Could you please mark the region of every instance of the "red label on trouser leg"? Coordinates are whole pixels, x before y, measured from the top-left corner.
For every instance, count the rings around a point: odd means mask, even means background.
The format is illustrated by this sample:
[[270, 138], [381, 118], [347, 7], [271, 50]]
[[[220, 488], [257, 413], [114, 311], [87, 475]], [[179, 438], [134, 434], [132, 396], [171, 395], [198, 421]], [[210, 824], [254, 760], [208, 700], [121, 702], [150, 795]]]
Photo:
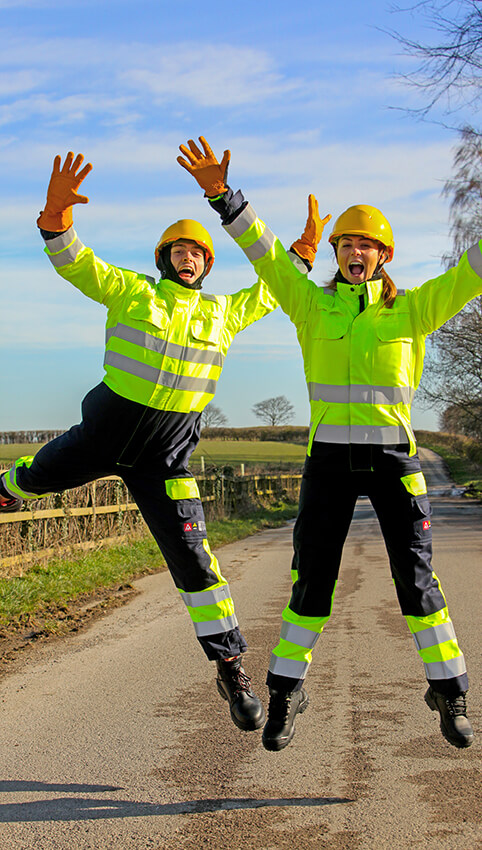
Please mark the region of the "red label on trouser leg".
[[431, 524], [432, 523], [428, 520], [424, 520], [426, 521], [423, 521], [423, 530], [427, 530], [430, 528]]
[[185, 532], [192, 531], [193, 529], [192, 523], [188, 522], [185, 522], [184, 525], [184, 530]]

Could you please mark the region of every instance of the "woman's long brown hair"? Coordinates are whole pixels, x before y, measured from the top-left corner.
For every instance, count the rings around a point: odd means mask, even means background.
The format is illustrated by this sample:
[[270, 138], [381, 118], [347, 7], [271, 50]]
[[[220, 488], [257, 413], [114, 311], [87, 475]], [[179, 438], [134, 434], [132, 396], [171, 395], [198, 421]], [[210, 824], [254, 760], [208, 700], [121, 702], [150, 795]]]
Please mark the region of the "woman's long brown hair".
[[[384, 268], [382, 268], [381, 274], [383, 282], [382, 297], [383, 305], [387, 308], [391, 308], [395, 300], [397, 293], [397, 289], [395, 284]], [[337, 286], [337, 282], [334, 277], [328, 284], [328, 288], [336, 290]]]

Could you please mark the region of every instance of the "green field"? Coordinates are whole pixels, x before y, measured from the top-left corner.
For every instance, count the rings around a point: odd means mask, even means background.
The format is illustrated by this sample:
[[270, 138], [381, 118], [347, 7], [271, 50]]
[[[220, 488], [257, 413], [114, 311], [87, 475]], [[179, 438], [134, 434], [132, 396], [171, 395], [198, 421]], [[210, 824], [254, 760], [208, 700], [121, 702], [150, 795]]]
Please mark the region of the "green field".
[[[190, 465], [196, 473], [200, 473], [202, 457], [206, 474], [221, 468], [231, 467], [234, 474], [238, 474], [243, 463], [247, 474], [262, 471], [298, 473], [302, 470], [306, 449], [303, 445], [287, 442], [244, 440], [201, 440], [192, 456]], [[466, 438], [425, 431], [416, 431], [418, 445], [427, 447], [439, 453], [447, 463], [454, 481], [459, 484], [470, 488], [472, 495], [478, 495], [482, 490], [482, 464], [480, 460], [480, 443]], [[42, 444], [22, 444], [0, 445], [0, 469], [8, 468], [14, 460], [24, 455], [34, 454], [40, 449]]]
[[[295, 471], [302, 466], [306, 452], [305, 447], [301, 445], [282, 442], [254, 441], [201, 440], [192, 456], [190, 465], [198, 471], [201, 465], [201, 457], [204, 457], [205, 469], [207, 473], [213, 468], [231, 466], [237, 471], [244, 462], [247, 473], [257, 468], [268, 468]], [[0, 445], [0, 468], [6, 469], [19, 457], [35, 453], [41, 448], [42, 444], [22, 444]]]

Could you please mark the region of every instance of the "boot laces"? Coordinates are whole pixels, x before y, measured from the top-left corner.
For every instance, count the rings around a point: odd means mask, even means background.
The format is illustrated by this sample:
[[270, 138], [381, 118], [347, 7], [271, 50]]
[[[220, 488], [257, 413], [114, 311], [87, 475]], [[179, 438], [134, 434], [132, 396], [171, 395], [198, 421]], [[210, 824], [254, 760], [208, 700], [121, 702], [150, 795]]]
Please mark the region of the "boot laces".
[[449, 712], [452, 717], [459, 716], [466, 716], [466, 699], [465, 694], [461, 694], [456, 697], [452, 698], [446, 698], [445, 701]]
[[291, 704], [291, 694], [276, 693], [271, 695], [268, 711], [269, 715], [275, 716], [277, 720], [281, 721], [283, 723], [287, 721], [290, 712]]
[[230, 666], [229, 672], [229, 676], [232, 682], [234, 693], [246, 692], [249, 693], [250, 689], [251, 679], [246, 673], [243, 667], [241, 665], [237, 666]]

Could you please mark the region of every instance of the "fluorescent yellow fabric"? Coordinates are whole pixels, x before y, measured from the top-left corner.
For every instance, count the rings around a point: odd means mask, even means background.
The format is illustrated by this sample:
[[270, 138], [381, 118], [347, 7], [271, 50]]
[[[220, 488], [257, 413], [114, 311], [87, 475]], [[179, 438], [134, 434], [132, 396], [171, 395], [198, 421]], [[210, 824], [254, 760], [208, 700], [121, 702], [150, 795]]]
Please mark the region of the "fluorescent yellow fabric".
[[277, 307], [277, 303], [262, 280], [231, 295], [213, 296], [198, 290], [191, 290], [169, 280], [155, 281], [147, 276], [113, 266], [96, 257], [90, 248], [85, 247], [71, 227], [66, 233], [48, 241], [46, 251], [57, 272], [87, 296], [107, 306], [105, 369], [104, 382], [118, 395], [153, 408], [179, 412], [199, 412], [212, 400], [227, 352], [236, 334]]
[[224, 227], [245, 252], [257, 272], [267, 283], [282, 308], [295, 324], [303, 355], [311, 408], [310, 453], [313, 440], [331, 443], [409, 443], [411, 456], [416, 453], [416, 446], [410, 420], [411, 400], [422, 374], [426, 337], [459, 311], [471, 299], [482, 293], [482, 255], [478, 244], [464, 254], [456, 267], [416, 288], [398, 293], [392, 308], [385, 308], [381, 300], [382, 282], [377, 279], [358, 286], [338, 282], [336, 291], [318, 286], [295, 267], [280, 242], [248, 204], [232, 224]]

